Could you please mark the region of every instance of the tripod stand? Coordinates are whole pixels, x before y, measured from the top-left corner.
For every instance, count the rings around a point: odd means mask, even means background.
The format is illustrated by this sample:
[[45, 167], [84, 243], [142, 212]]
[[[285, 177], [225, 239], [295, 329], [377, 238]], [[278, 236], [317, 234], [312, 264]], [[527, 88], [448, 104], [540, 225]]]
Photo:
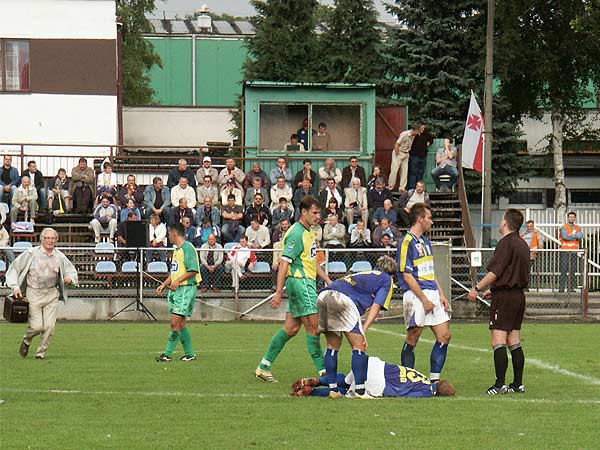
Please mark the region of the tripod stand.
[[[152, 313], [143, 303], [143, 275], [144, 273], [142, 269], [142, 257], [141, 257], [143, 250], [138, 249], [139, 253], [139, 261], [137, 261], [137, 273], [138, 277], [137, 290], [137, 295], [136, 299], [114, 314], [109, 320], [111, 320], [116, 317], [120, 314], [125, 312], [129, 312], [136, 311], [141, 312], [146, 315], [147, 319], [157, 321], [156, 317]], [[132, 309], [131, 307], [135, 305]]]

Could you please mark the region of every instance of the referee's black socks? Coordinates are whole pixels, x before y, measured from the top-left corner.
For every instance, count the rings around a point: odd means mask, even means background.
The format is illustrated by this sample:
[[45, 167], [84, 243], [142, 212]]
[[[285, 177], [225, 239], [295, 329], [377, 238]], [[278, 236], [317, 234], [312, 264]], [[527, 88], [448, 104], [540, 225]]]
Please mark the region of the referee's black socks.
[[518, 387], [522, 385], [524, 365], [524, 355], [521, 343], [519, 343], [509, 347], [511, 354], [513, 367], [514, 379], [513, 384]]
[[508, 365], [508, 357], [505, 344], [498, 344], [493, 347], [494, 353], [494, 361], [496, 378], [495, 387], [501, 387], [505, 385], [505, 378]]

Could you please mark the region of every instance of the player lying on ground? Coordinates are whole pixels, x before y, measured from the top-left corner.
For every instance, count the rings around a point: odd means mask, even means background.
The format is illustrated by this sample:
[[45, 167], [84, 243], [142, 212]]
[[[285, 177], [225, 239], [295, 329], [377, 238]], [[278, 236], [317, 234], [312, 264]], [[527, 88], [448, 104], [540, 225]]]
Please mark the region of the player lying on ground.
[[[350, 372], [347, 376], [342, 373], [337, 374], [337, 387], [340, 392], [351, 398], [405, 397], [415, 397], [452, 396], [456, 393], [454, 387], [448, 380], [442, 380], [437, 383], [433, 383], [424, 375], [413, 369], [387, 363], [376, 357], [368, 357], [368, 374], [365, 383], [365, 394], [356, 396], [356, 382], [354, 374]], [[308, 396], [314, 396], [329, 397], [330, 391], [328, 377], [324, 376], [320, 378], [303, 378], [295, 382], [292, 386], [292, 395], [297, 397]]]
[[[352, 370], [356, 378], [356, 396], [365, 394], [364, 384], [367, 374], [367, 345], [366, 332], [376, 319], [380, 311], [388, 309], [393, 292], [393, 284], [391, 275], [397, 271], [397, 265], [393, 258], [386, 256], [381, 256], [377, 262], [378, 270], [366, 271], [348, 275], [336, 280], [320, 292], [318, 298], [319, 320], [319, 328], [326, 334], [327, 342], [327, 349], [324, 358], [330, 398], [337, 398], [342, 397], [342, 393], [338, 389], [336, 378], [338, 361], [338, 353], [342, 343], [342, 332], [345, 336], [352, 348]], [[361, 317], [368, 308], [369, 312], [363, 328]]]

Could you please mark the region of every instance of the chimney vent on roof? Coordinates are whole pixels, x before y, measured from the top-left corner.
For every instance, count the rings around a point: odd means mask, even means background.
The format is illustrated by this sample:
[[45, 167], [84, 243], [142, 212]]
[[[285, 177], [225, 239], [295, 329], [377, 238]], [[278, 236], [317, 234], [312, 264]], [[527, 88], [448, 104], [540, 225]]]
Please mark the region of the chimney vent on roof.
[[197, 25], [198, 29], [202, 32], [208, 32], [208, 33], [212, 32], [212, 19], [209, 14], [210, 10], [207, 4], [203, 4], [199, 11], [199, 15], [197, 18]]

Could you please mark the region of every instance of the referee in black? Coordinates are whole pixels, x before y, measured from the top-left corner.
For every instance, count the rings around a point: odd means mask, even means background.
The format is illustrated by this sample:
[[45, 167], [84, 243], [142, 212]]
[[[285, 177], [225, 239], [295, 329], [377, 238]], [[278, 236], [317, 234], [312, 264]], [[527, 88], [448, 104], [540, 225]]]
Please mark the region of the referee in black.
[[[490, 325], [496, 377], [496, 381], [485, 393], [491, 395], [504, 394], [508, 392], [515, 393], [525, 393], [525, 388], [522, 383], [524, 364], [524, 354], [521, 346], [520, 331], [525, 309], [525, 300], [524, 289], [528, 288], [529, 278], [529, 267], [530, 249], [524, 240], [520, 238], [519, 232], [524, 220], [522, 213], [515, 209], [508, 209], [505, 213], [499, 229], [502, 236], [487, 267], [488, 273], [469, 293], [469, 301], [476, 301], [478, 293], [483, 292], [484, 297], [491, 298], [490, 317]], [[511, 353], [514, 376], [513, 382], [507, 387], [505, 383], [505, 378], [508, 365], [507, 345]], [[485, 290], [489, 285], [489, 290]]]

